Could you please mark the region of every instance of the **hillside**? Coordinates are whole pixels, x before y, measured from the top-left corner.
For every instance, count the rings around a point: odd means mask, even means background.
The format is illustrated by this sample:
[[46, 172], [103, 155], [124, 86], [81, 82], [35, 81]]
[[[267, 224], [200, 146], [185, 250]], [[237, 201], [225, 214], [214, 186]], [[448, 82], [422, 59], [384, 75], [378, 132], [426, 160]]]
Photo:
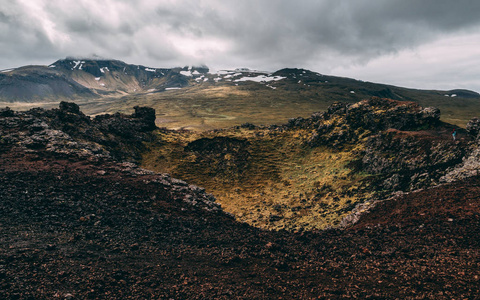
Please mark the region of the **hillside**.
[[[87, 60], [68, 58], [56, 62], [48, 66], [29, 66], [5, 71], [0, 74], [0, 99], [6, 102], [32, 102], [49, 101], [65, 99], [101, 98], [107, 96], [117, 96], [140, 93], [144, 93], [171, 88], [178, 88], [188, 85], [188, 78], [182, 74], [182, 69], [156, 69], [138, 65], [132, 65], [116, 60]], [[189, 69], [196, 74], [202, 72], [207, 72], [209, 69], [199, 68]], [[67, 83], [71, 85], [66, 87]]]
[[0, 105], [20, 109], [28, 109], [35, 106], [53, 108], [62, 100], [74, 100], [86, 114], [93, 115], [118, 112], [131, 113], [131, 106], [144, 105], [157, 109], [157, 126], [173, 129], [186, 128], [200, 131], [218, 128], [226, 128], [248, 122], [260, 125], [285, 123], [290, 118], [296, 116], [307, 117], [314, 112], [324, 110], [335, 101], [355, 102], [374, 96], [406, 101], [414, 101], [423, 106], [436, 106], [442, 111], [442, 120], [463, 126], [472, 118], [480, 114], [480, 95], [476, 92], [464, 90], [436, 91], [410, 89], [321, 74], [303, 69], [284, 69], [271, 73], [245, 69], [229, 70], [210, 72], [207, 67], [156, 68], [128, 64], [115, 60], [95, 60], [66, 58], [47, 66], [26, 67], [0, 72]]
[[0, 100], [7, 102], [21, 102], [59, 101], [65, 99], [70, 99], [91, 98], [95, 97], [95, 93], [88, 88], [75, 81], [74, 79], [66, 76], [61, 72], [56, 71], [43, 66], [27, 66], [6, 72], [0, 73]]
[[[475, 299], [479, 293], [480, 178], [475, 175], [475, 165], [468, 159], [478, 154], [479, 120], [471, 120], [466, 132], [459, 130], [457, 143], [450, 137], [452, 126], [439, 121], [438, 109], [418, 107], [415, 103], [375, 98], [355, 104], [334, 104], [329, 110], [304, 119], [297, 118], [282, 126], [258, 127], [248, 124], [241, 127], [207, 133], [175, 132], [155, 129], [155, 111], [137, 106], [132, 113], [87, 117], [76, 104], [63, 102], [58, 109], [17, 112], [7, 109], [0, 110], [0, 186], [2, 193], [0, 204], [0, 298], [9, 299], [156, 299], [160, 298], [189, 299], [301, 299], [326, 298]], [[266, 175], [279, 182], [285, 195], [296, 189], [309, 193], [311, 178], [299, 180], [281, 177], [287, 175], [305, 176], [330, 181], [330, 194], [350, 180], [363, 181], [366, 190], [358, 189], [350, 196], [363, 193], [365, 199], [341, 225], [344, 229], [334, 228], [327, 230], [268, 231], [237, 221], [221, 207], [208, 190], [170, 176], [141, 169], [132, 163], [146, 154], [157, 156], [162, 148], [164, 157], [156, 161], [157, 165], [176, 166], [175, 153], [189, 156], [185, 166], [209, 183], [210, 171], [221, 169], [220, 180], [246, 180], [252, 186]], [[430, 187], [448, 177], [454, 182]], [[330, 198], [322, 193], [316, 201]], [[373, 191], [378, 197], [369, 197]]]

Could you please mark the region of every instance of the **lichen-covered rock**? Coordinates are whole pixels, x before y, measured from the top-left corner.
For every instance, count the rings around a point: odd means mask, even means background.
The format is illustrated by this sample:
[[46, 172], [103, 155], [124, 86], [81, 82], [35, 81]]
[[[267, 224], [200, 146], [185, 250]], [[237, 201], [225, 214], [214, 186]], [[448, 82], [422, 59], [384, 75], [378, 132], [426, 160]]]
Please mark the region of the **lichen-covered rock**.
[[145, 107], [135, 106], [134, 108], [135, 112], [130, 116], [138, 121], [139, 126], [138, 130], [145, 132], [154, 130], [156, 128], [155, 121], [156, 117], [155, 113], [155, 109], [149, 107]]
[[477, 118], [473, 118], [467, 123], [466, 128], [467, 132], [471, 135], [476, 139], [480, 138], [479, 137], [480, 131], [480, 120]]
[[408, 131], [432, 127], [439, 123], [440, 115], [440, 111], [435, 107], [422, 108], [417, 103], [378, 98], [378, 96], [352, 104], [348, 103], [335, 103], [330, 106], [324, 114], [315, 114], [308, 120], [293, 119], [286, 125], [289, 127], [310, 126], [316, 128], [316, 132], [311, 137], [308, 143], [311, 146], [325, 145], [335, 148], [340, 148], [345, 145], [356, 143], [369, 135], [389, 129], [394, 129]]
[[448, 183], [474, 176], [478, 176], [480, 173], [480, 148], [477, 147], [472, 153], [463, 159], [462, 163], [451, 168], [448, 171], [445, 175], [440, 178], [440, 182], [444, 183]]
[[426, 139], [420, 134], [416, 134], [393, 130], [389, 130], [369, 138], [366, 144], [365, 153], [362, 160], [363, 164], [363, 170], [373, 174], [389, 173], [401, 170], [406, 171], [411, 171], [428, 168], [434, 166], [453, 165], [460, 162], [464, 154], [463, 149], [457, 146], [450, 141], [444, 140], [432, 140]]
[[[462, 162], [462, 158], [472, 150], [469, 137], [460, 129], [456, 142], [452, 140], [451, 133], [454, 126], [442, 123], [440, 119], [440, 110], [433, 107], [422, 108], [417, 103], [392, 100], [373, 97], [373, 98], [352, 104], [346, 103], [333, 103], [325, 113], [318, 113], [307, 119], [293, 119], [288, 123], [289, 128], [301, 127], [313, 130], [306, 144], [312, 147], [322, 146], [340, 150], [356, 149], [359, 159], [355, 164], [355, 169], [376, 176], [374, 182], [377, 190], [386, 195], [391, 192], [412, 190], [424, 188], [437, 184], [444, 175], [454, 166]], [[473, 156], [465, 164], [465, 169], [454, 171], [459, 173], [474, 174], [480, 167], [477, 157]], [[480, 133], [480, 122], [477, 118], [468, 123], [467, 129], [471, 135], [477, 137]], [[455, 181], [453, 173], [448, 178]]]
[[441, 176], [445, 175], [448, 169], [460, 163], [469, 149], [464, 146], [460, 146], [447, 139], [433, 139], [421, 132], [409, 132], [394, 130], [389, 130], [370, 137], [366, 143], [361, 162], [361, 170], [368, 173], [383, 176], [387, 178], [381, 184], [383, 189], [387, 191], [405, 190], [413, 190], [427, 187], [438, 183]]
[[10, 117], [14, 116], [14, 111], [9, 108], [10, 107], [7, 107], [0, 109], [0, 117]]
[[127, 177], [150, 176], [144, 183], [153, 183], [167, 190], [171, 197], [184, 201], [193, 206], [210, 211], [221, 211], [221, 206], [216, 203], [213, 195], [206, 193], [205, 189], [192, 185], [164, 174], [160, 174], [140, 168], [135, 163], [127, 162], [118, 163], [118, 159], [131, 157], [137, 154], [136, 152], [145, 140], [149, 138], [149, 131], [153, 129], [155, 120], [155, 110], [148, 108], [136, 107], [133, 115], [116, 114], [97, 117], [93, 121], [79, 110], [78, 104], [62, 102], [59, 109], [46, 110], [40, 109], [35, 109], [25, 112], [17, 112], [6, 109], [0, 110], [0, 152], [7, 152], [13, 148], [15, 153], [21, 151], [36, 156], [40, 159], [44, 157], [52, 157], [56, 159], [67, 159], [71, 161], [81, 161], [89, 164], [102, 165], [104, 169], [96, 171], [96, 175], [105, 176], [111, 173], [120, 173]]
[[21, 145], [29, 149], [43, 149], [53, 153], [65, 155], [94, 156], [98, 158], [103, 157], [112, 157], [119, 160], [134, 160], [138, 159], [143, 148], [143, 142], [151, 139], [151, 132], [155, 128], [155, 110], [144, 107], [135, 107], [135, 113], [131, 115], [118, 114], [99, 116], [92, 119], [81, 112], [78, 105], [74, 103], [61, 102], [59, 109], [46, 110], [39, 108], [32, 109], [26, 112], [16, 112], [7, 108], [0, 110], [0, 126], [4, 143]]
[[428, 121], [432, 121], [435, 122], [439, 120], [440, 118], [440, 111], [438, 108], [432, 107], [427, 107], [421, 110], [422, 118], [420, 118]]

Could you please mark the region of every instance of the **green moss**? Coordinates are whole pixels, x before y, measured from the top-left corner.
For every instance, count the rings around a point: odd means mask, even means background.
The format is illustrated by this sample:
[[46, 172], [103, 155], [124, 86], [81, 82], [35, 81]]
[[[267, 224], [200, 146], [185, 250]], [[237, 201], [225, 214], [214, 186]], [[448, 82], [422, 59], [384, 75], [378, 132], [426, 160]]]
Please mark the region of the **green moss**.
[[[149, 151], [144, 156], [142, 167], [168, 173], [173, 176], [204, 187], [210, 192], [214, 194], [225, 210], [233, 214], [240, 220], [261, 228], [294, 230], [305, 229], [319, 229], [336, 224], [352, 209], [359, 200], [364, 198], [367, 194], [361, 191], [364, 174], [354, 172], [348, 167], [351, 161], [357, 159], [354, 153], [358, 153], [360, 146], [339, 151], [323, 147], [311, 148], [304, 145], [310, 132], [300, 129], [281, 132], [275, 132], [265, 129], [248, 130], [244, 129], [232, 129], [223, 131], [199, 133], [191, 132], [158, 132], [159, 142], [149, 145]], [[232, 151], [221, 147], [211, 153], [197, 153], [186, 146], [193, 142], [205, 139], [215, 139], [220, 137], [243, 141], [248, 154]], [[240, 162], [243, 167], [237, 167]], [[224, 171], [219, 171], [220, 166]]]

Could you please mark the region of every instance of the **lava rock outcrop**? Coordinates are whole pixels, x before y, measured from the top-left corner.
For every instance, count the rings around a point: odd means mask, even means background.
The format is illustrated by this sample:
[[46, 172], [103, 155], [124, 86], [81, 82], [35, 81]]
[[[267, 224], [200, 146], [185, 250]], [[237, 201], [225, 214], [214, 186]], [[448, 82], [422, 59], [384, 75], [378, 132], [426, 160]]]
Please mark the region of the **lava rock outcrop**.
[[140, 158], [140, 154], [144, 149], [143, 143], [152, 139], [151, 131], [155, 129], [155, 110], [145, 107], [134, 107], [135, 111], [131, 116], [118, 113], [111, 115], [107, 114], [98, 116], [92, 119], [81, 112], [78, 105], [74, 103], [61, 102], [59, 109], [46, 110], [37, 108], [24, 112], [15, 112], [7, 108], [0, 110], [2, 133], [3, 139], [11, 144], [17, 142], [31, 149], [44, 149], [53, 153], [68, 153], [73, 152], [77, 155], [94, 155], [109, 156], [120, 161], [136, 161]]
[[306, 126], [314, 128], [315, 132], [309, 140], [309, 145], [314, 146], [325, 145], [338, 148], [342, 147], [346, 144], [351, 144], [362, 140], [365, 136], [389, 129], [395, 129], [405, 131], [417, 130], [435, 127], [440, 123], [440, 111], [436, 108], [430, 107], [424, 108], [420, 107], [417, 103], [372, 97], [371, 99], [364, 100], [353, 104], [349, 103], [335, 103], [328, 108], [326, 112], [318, 113], [313, 114], [311, 118], [307, 119], [292, 119], [287, 126], [291, 127], [300, 126]]
[[[467, 131], [440, 121], [440, 111], [433, 107], [422, 108], [416, 103], [374, 97], [354, 104], [346, 103], [336, 103], [330, 106], [326, 112], [316, 113], [309, 118], [303, 118], [291, 119], [285, 127], [290, 128], [304, 128], [314, 130], [307, 143], [309, 147], [323, 146], [335, 149], [343, 150], [356, 147], [358, 161], [351, 163], [352, 169], [374, 175], [372, 185], [383, 196], [398, 191], [406, 191], [429, 187], [437, 184], [441, 181], [448, 181], [443, 178], [453, 167], [457, 165], [477, 147], [471, 143], [472, 137], [479, 134], [480, 122], [474, 119], [467, 125]], [[454, 141], [451, 134], [454, 129], [459, 133], [459, 138]]]
[[[62, 102], [59, 109], [45, 110], [36, 108], [26, 112], [15, 112], [7, 108], [0, 110], [0, 153], [26, 153], [30, 155], [32, 160], [41, 160], [50, 157], [60, 160], [68, 160], [72, 162], [82, 162], [104, 166], [98, 170], [100, 175], [110, 172], [104, 169], [112, 169], [116, 172], [122, 172], [129, 176], [155, 175], [155, 173], [138, 167], [135, 163], [121, 160], [135, 160], [144, 147], [143, 142], [151, 139], [151, 131], [156, 127], [154, 121], [155, 112], [152, 108], [135, 107], [135, 112], [131, 115], [116, 114], [99, 116], [93, 119], [84, 115], [76, 104]], [[208, 210], [220, 210], [220, 206], [211, 194], [206, 193], [204, 189], [171, 177], [167, 174], [156, 174], [153, 178], [149, 178], [147, 182], [154, 182], [168, 190], [173, 197], [181, 199], [195, 206], [203, 207]]]

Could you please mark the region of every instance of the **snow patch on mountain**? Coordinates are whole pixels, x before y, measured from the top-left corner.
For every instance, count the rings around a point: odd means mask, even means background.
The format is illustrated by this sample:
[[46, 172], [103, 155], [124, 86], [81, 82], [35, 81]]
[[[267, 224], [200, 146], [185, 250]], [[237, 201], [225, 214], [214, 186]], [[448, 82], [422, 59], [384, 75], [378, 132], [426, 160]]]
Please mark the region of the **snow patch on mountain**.
[[184, 76], [191, 77], [193, 76], [191, 71], [180, 71], [180, 74]]
[[252, 77], [244, 77], [234, 80], [236, 82], [242, 82], [249, 81], [258, 82], [260, 83], [265, 82], [278, 81], [286, 78], [287, 77], [278, 76], [274, 76], [258, 75], [260, 76]]
[[79, 61], [73, 61], [74, 65], [75, 64], [72, 68], [71, 70], [73, 70], [77, 68], [78, 66], [79, 68], [77, 69], [81, 70], [83, 63], [85, 63], [85, 61], [77, 60]]

